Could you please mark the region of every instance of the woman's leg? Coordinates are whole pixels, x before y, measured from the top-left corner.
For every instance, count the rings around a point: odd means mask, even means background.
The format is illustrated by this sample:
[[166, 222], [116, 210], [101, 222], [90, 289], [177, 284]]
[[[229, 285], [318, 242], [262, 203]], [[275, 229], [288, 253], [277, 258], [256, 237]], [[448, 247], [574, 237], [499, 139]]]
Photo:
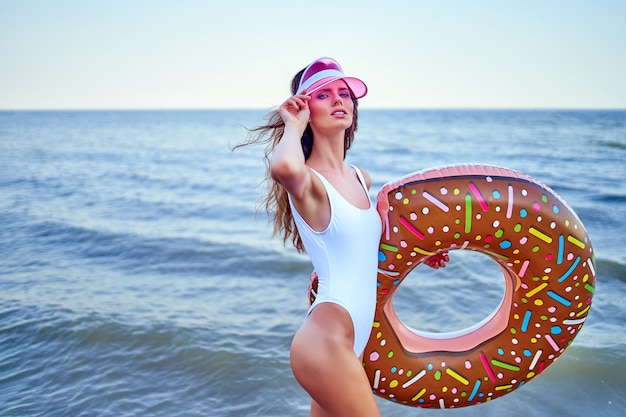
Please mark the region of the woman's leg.
[[364, 370], [360, 361], [355, 355], [353, 349], [354, 331], [352, 321], [347, 311], [337, 304], [329, 303], [322, 303], [313, 310], [295, 336], [291, 348], [291, 364], [294, 375], [302, 387], [307, 391], [314, 401], [311, 412], [311, 416], [340, 417], [379, 417], [380, 414]]
[[327, 417], [326, 413], [324, 411], [315, 400], [311, 400], [311, 402], [310, 417]]

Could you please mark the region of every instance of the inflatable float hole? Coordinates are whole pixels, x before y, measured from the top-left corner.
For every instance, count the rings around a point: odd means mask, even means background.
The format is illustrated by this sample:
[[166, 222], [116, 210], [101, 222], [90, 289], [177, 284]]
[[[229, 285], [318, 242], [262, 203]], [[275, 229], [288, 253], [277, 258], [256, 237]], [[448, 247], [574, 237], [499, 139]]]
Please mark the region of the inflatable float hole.
[[433, 269], [425, 265], [419, 265], [409, 273], [394, 295], [392, 303], [399, 320], [414, 333], [428, 338], [449, 338], [464, 334], [479, 327], [493, 316], [502, 305], [506, 287], [505, 279], [507, 279], [498, 263], [487, 255], [469, 250], [453, 250], [449, 252], [450, 260], [445, 268]]

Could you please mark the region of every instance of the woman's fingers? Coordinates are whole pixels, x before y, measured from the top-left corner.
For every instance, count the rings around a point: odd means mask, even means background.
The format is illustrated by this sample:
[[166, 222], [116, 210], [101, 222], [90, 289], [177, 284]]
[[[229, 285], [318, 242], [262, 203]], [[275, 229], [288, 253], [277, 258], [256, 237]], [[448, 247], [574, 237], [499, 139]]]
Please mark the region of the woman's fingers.
[[293, 122], [300, 123], [304, 123], [308, 122], [309, 114], [308, 101], [311, 97], [303, 95], [295, 95], [297, 96], [292, 96], [285, 100], [279, 108], [279, 114], [285, 123], [289, 123]]
[[447, 262], [449, 262], [449, 255], [447, 250], [428, 257], [422, 262], [432, 268], [437, 269], [441, 267], [445, 267]]
[[287, 102], [296, 108], [300, 111], [308, 106], [308, 101], [310, 98], [309, 96], [299, 95], [297, 96], [293, 96], [288, 99]]

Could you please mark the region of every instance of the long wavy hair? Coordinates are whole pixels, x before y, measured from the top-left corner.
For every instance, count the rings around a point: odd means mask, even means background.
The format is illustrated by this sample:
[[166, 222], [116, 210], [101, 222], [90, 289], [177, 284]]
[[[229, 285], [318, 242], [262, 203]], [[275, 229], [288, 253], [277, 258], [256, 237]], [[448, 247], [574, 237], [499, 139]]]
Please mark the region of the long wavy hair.
[[[264, 159], [266, 170], [264, 182], [268, 184], [268, 191], [261, 201], [261, 205], [273, 221], [274, 228], [273, 235], [281, 234], [284, 245], [290, 239], [296, 249], [300, 252], [305, 251], [301, 238], [296, 226], [288, 199], [288, 194], [285, 188], [271, 178], [270, 171], [270, 162], [272, 153], [283, 136], [285, 125], [277, 110], [273, 110], [267, 114], [265, 124], [249, 129], [249, 136], [247, 141], [236, 146], [235, 148], [252, 144], [265, 144], [265, 150]], [[354, 105], [353, 122], [351, 126], [345, 130], [343, 159], [353, 142], [358, 123], [358, 100], [351, 94]], [[301, 146], [306, 161], [309, 157], [313, 148], [314, 138], [312, 128], [308, 124], [301, 138]], [[305, 69], [301, 69], [293, 78], [291, 84], [291, 94], [295, 95]]]

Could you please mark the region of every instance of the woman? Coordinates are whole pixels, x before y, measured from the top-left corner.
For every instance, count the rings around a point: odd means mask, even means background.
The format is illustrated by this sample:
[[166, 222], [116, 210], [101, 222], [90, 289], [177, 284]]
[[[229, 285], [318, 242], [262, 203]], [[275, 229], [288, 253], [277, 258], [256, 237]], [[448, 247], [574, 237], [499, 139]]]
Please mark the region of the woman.
[[298, 73], [292, 81], [292, 95], [271, 115], [267, 124], [252, 130], [260, 135], [255, 142], [267, 141], [266, 158], [271, 187], [266, 199], [266, 207], [274, 216], [275, 232], [281, 232], [284, 240], [291, 239], [297, 249], [308, 253], [318, 276], [317, 294], [304, 322], [294, 337], [290, 353], [291, 367], [296, 379], [312, 398], [311, 416], [381, 416], [360, 359], [371, 332], [376, 299], [377, 254], [381, 231], [381, 222], [375, 207], [367, 194], [372, 180], [366, 172], [345, 162], [346, 153], [353, 141], [358, 119], [358, 99], [366, 95], [367, 87], [360, 79], [345, 76], [340, 65], [332, 58], [319, 58]]

